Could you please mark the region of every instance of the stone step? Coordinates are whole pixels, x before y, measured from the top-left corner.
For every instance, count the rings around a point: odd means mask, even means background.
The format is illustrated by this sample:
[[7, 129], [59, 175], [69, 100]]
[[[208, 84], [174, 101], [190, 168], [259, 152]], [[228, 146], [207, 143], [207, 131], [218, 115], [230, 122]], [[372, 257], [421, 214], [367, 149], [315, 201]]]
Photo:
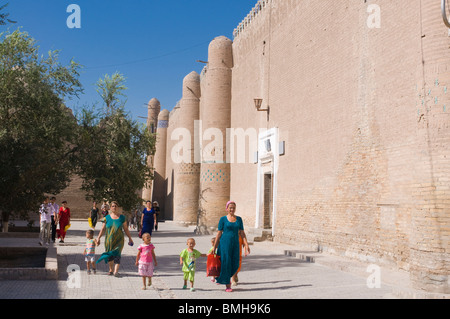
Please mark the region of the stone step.
[[320, 252], [315, 251], [311, 251], [293, 250], [284, 250], [284, 255], [287, 256], [293, 257], [301, 260], [307, 262], [311, 263], [315, 263], [315, 260], [319, 253]]
[[247, 239], [249, 243], [266, 241], [271, 241], [273, 240], [272, 235], [272, 230], [270, 229], [249, 228], [248, 228], [248, 230], [246, 233]]

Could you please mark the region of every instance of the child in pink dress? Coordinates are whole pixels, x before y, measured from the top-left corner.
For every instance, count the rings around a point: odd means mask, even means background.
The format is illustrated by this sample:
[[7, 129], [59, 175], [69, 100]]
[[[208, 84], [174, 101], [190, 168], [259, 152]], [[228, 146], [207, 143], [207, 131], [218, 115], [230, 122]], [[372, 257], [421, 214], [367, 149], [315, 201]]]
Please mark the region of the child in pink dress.
[[143, 285], [142, 290], [146, 290], [146, 278], [148, 278], [148, 286], [151, 286], [152, 282], [151, 278], [152, 278], [153, 274], [154, 266], [158, 266], [157, 265], [156, 257], [154, 251], [154, 246], [151, 242], [151, 237], [149, 233], [142, 234], [142, 239], [144, 243], [138, 247], [139, 252], [138, 252], [136, 260], [136, 265], [139, 266], [139, 274], [143, 279]]

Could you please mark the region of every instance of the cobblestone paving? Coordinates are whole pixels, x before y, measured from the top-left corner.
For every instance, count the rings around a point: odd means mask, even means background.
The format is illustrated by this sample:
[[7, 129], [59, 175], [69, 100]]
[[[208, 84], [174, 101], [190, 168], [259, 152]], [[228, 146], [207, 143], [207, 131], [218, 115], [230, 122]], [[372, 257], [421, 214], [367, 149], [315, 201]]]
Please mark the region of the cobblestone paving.
[[[205, 253], [209, 250], [211, 236], [198, 236], [193, 233], [193, 227], [181, 227], [171, 222], [161, 223], [158, 231], [153, 233], [152, 241], [156, 248], [155, 251], [158, 261], [152, 286], [146, 290], [141, 290], [142, 282], [135, 265], [137, 247], [141, 242], [135, 230], [131, 230], [135, 246], [124, 245], [120, 271], [122, 278], [117, 278], [107, 275], [107, 265], [102, 262], [98, 265], [97, 274], [87, 275], [83, 252], [87, 222], [74, 221], [64, 244], [57, 243], [58, 255], [59, 279], [51, 281], [0, 281], [0, 298], [79, 299], [109, 299], [113, 298], [148, 299], [283, 299], [310, 298], [358, 298], [367, 299], [391, 297], [392, 287], [383, 283], [382, 288], [371, 289], [367, 287], [366, 278], [313, 263], [308, 263], [284, 255], [283, 245], [272, 243], [256, 243], [251, 246], [251, 254], [243, 259], [242, 271], [239, 276], [239, 284], [232, 293], [226, 293], [223, 285], [214, 284], [206, 276], [206, 258], [201, 258], [198, 264], [195, 280], [196, 291], [192, 292], [188, 289], [182, 290], [183, 282], [181, 268], [179, 264], [179, 254], [185, 247], [186, 239], [193, 236], [196, 240], [196, 249]], [[71, 264], [80, 268], [79, 279], [80, 287], [72, 287], [74, 282], [66, 270]], [[101, 244], [96, 251], [96, 258], [105, 250]], [[37, 246], [37, 241], [33, 239], [33, 243]]]

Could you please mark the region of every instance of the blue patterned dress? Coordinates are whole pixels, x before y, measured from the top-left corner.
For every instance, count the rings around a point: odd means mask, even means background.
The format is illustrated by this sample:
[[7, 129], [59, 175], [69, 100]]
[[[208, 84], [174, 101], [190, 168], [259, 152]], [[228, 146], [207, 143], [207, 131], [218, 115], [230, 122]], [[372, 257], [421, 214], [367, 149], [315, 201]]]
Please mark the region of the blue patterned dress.
[[105, 247], [105, 251], [96, 262], [98, 264], [102, 259], [106, 263], [115, 259], [115, 263], [119, 263], [121, 255], [122, 250], [124, 246], [124, 241], [123, 224], [126, 220], [125, 215], [120, 215], [119, 219], [113, 219], [110, 214], [105, 217], [106, 226]]

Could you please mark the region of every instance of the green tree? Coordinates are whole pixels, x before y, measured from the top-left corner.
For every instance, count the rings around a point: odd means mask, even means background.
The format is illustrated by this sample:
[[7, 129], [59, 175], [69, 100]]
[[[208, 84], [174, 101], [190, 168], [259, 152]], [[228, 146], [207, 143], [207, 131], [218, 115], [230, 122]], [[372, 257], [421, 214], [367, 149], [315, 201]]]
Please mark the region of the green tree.
[[124, 91], [128, 88], [124, 85], [125, 81], [125, 77], [117, 71], [111, 77], [107, 74], [102, 78], [100, 78], [96, 84], [98, 92], [105, 104], [107, 114], [112, 114], [118, 106], [125, 104], [119, 99], [119, 96], [125, 96]]
[[11, 20], [7, 17], [9, 17], [9, 13], [1, 12], [10, 4], [8, 3], [5, 4], [0, 6], [0, 26], [5, 25], [8, 23], [16, 23], [16, 21]]
[[38, 54], [38, 48], [34, 39], [25, 32], [18, 30], [12, 33], [6, 32], [0, 34], [0, 196], [0, 210], [2, 214], [3, 229], [7, 232], [7, 225], [11, 213], [21, 214], [30, 211], [36, 211], [45, 194], [56, 194], [65, 188], [70, 179], [75, 143], [76, 120], [69, 109], [63, 105], [63, 98], [75, 96], [82, 91], [78, 76], [79, 65], [73, 61], [67, 67], [58, 63], [58, 51], [49, 52], [46, 58]]
[[[127, 212], [142, 203], [142, 199], [138, 191], [151, 182], [152, 177], [151, 170], [146, 164], [146, 155], [154, 153], [155, 143], [155, 136], [146, 128], [130, 118], [124, 111], [123, 105], [115, 105], [114, 108], [107, 107], [106, 111], [97, 111], [93, 108], [89, 109], [85, 107], [78, 118], [80, 132], [79, 167], [78, 175], [83, 178], [82, 189], [86, 191], [88, 199], [100, 200], [104, 199], [118, 201], [120, 206]], [[112, 100], [117, 100], [116, 94], [105, 91], [105, 105]], [[97, 84], [98, 88], [111, 79], [106, 75], [104, 80], [100, 80]], [[104, 86], [111, 88], [113, 86]]]

